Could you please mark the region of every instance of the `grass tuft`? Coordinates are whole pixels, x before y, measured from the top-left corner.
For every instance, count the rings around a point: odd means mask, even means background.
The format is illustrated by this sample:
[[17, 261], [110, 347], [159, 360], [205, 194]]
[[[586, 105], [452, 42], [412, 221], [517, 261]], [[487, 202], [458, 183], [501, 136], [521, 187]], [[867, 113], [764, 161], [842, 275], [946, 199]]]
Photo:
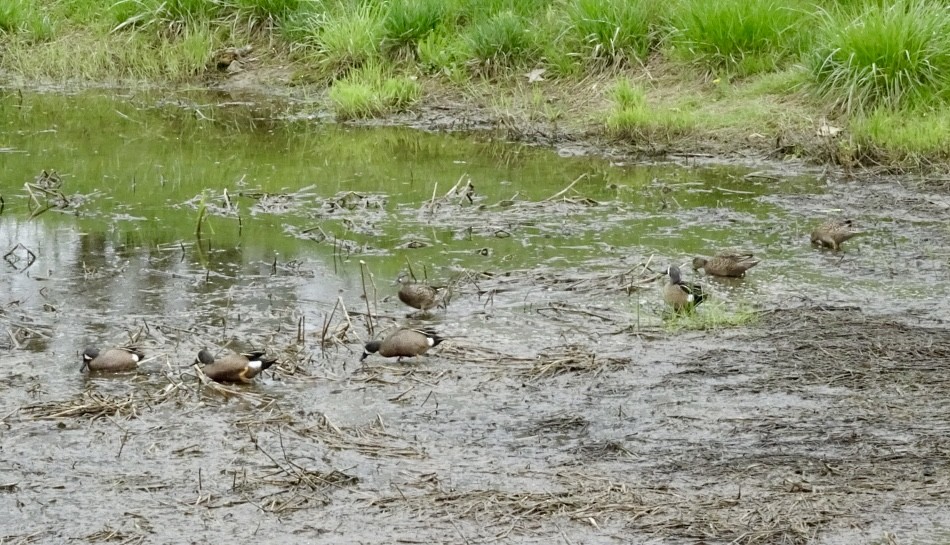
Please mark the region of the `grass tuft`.
[[222, 0], [226, 10], [236, 13], [242, 20], [248, 21], [252, 27], [264, 25], [269, 27], [293, 14], [297, 13], [307, 4], [305, 0]]
[[442, 24], [447, 12], [446, 2], [439, 0], [394, 0], [389, 5], [383, 20], [384, 36], [384, 48], [388, 51], [395, 51], [415, 48], [417, 44]]
[[791, 62], [798, 59], [806, 48], [806, 32], [814, 9], [810, 4], [793, 0], [725, 0], [714, 2], [699, 0], [685, 0], [672, 15], [674, 54], [684, 60], [701, 66], [711, 73], [723, 72], [741, 77], [780, 69]]
[[404, 76], [391, 76], [377, 64], [374, 63], [352, 72], [344, 78], [333, 83], [328, 95], [333, 105], [336, 116], [339, 120], [363, 119], [406, 110], [420, 98], [422, 91], [421, 86], [415, 79]]
[[419, 41], [417, 45], [418, 61], [422, 69], [432, 73], [462, 76], [460, 66], [464, 63], [466, 53], [457, 40], [440, 32], [432, 32]]
[[21, 39], [27, 39], [33, 41], [44, 41], [51, 38], [53, 33], [51, 21], [39, 11], [30, 0], [1, 0], [0, 5], [0, 36], [6, 34], [19, 35]]
[[[0, 68], [36, 79], [107, 81], [119, 74], [131, 79], [162, 81], [185, 81], [204, 71], [214, 49], [213, 29], [208, 25], [185, 26], [177, 35], [166, 38], [157, 38], [145, 33], [109, 33], [105, 29], [103, 34], [64, 34], [41, 44], [32, 44], [18, 40], [9, 40], [0, 59]], [[80, 57], [83, 62], [75, 62]]]
[[881, 107], [865, 115], [856, 116], [850, 125], [853, 141], [866, 154], [891, 163], [918, 165], [923, 162], [936, 159], [945, 160], [950, 159], [950, 110], [946, 109], [928, 112], [897, 110]]
[[950, 13], [942, 2], [923, 0], [899, 0], [895, 2], [871, 2], [853, 9], [825, 13], [824, 30], [826, 37], [811, 59], [810, 69], [816, 93], [841, 110], [851, 113], [862, 111], [871, 112], [882, 106], [893, 108], [914, 108], [946, 101], [950, 96]]
[[736, 308], [728, 308], [723, 301], [710, 301], [699, 306], [690, 313], [677, 313], [667, 310], [664, 316], [664, 324], [666, 329], [671, 332], [687, 330], [709, 330], [750, 325], [759, 319], [759, 312], [747, 305], [741, 305]]
[[380, 56], [380, 47], [383, 37], [383, 21], [380, 7], [372, 3], [366, 3], [343, 13], [327, 14], [311, 21], [315, 23], [316, 40], [319, 54], [318, 61], [326, 74], [334, 78], [372, 62], [376, 62]]
[[206, 23], [216, 17], [220, 12], [221, 7], [218, 2], [214, 2], [210, 0], [118, 0], [109, 9], [116, 24], [115, 29], [119, 30], [138, 27], [153, 27], [177, 29], [183, 24], [202, 22]]
[[632, 84], [628, 79], [623, 78], [617, 82], [611, 92], [614, 106], [607, 116], [605, 122], [607, 133], [613, 137], [636, 142], [652, 142], [659, 139], [669, 141], [676, 136], [687, 134], [692, 128], [693, 122], [691, 117], [680, 111], [648, 106], [646, 92], [640, 87]]
[[502, 11], [486, 19], [476, 22], [468, 29], [467, 40], [470, 57], [491, 74], [505, 68], [511, 68], [524, 64], [538, 53], [539, 49], [533, 40], [530, 21], [512, 11]]

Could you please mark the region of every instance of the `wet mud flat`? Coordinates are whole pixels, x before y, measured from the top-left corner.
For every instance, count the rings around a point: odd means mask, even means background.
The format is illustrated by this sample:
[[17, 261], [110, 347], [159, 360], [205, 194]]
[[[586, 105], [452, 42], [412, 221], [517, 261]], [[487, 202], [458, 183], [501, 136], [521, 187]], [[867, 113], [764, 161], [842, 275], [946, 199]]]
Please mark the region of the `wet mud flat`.
[[[6, 249], [37, 232], [28, 248], [1, 266], [0, 355], [0, 543], [220, 543], [765, 543], [946, 542], [948, 466], [946, 393], [950, 339], [944, 313], [948, 279], [947, 187], [913, 188], [885, 180], [831, 183], [826, 191], [762, 192], [715, 187], [721, 182], [648, 180], [627, 200], [571, 183], [530, 199], [512, 191], [489, 199], [459, 181], [448, 193], [397, 204], [387, 203], [385, 188], [350, 190], [329, 198], [308, 187], [288, 194], [231, 195], [275, 225], [265, 243], [177, 240], [154, 243], [63, 223], [44, 232], [43, 215], [0, 233]], [[657, 269], [744, 236], [765, 259], [741, 282], [704, 280], [714, 293], [700, 313], [752, 299], [758, 320], [730, 330], [684, 331], [663, 320]], [[377, 294], [360, 291], [361, 257], [380, 268], [404, 249], [451, 287], [451, 302], [424, 319], [410, 319], [380, 275]], [[247, 387], [204, 382], [190, 366], [199, 347], [247, 349], [254, 345], [279, 357], [280, 363]], [[449, 339], [423, 358], [398, 363], [374, 355], [359, 363], [364, 342], [398, 326], [433, 326]], [[84, 341], [137, 343], [149, 357], [138, 372], [105, 376], [78, 372]], [[808, 246], [810, 225], [840, 210], [859, 219], [865, 234], [837, 253]], [[229, 197], [197, 190], [181, 208], [242, 225]], [[269, 246], [281, 237], [334, 247], [333, 257], [310, 250], [290, 261]], [[739, 194], [756, 206], [744, 210], [727, 198]], [[766, 183], [780, 186], [786, 173], [778, 166]], [[613, 228], [623, 236], [599, 236]]]
[[[301, 344], [292, 327], [271, 333], [272, 346], [281, 348], [282, 366], [259, 384], [246, 387], [201, 383], [182, 363], [194, 357], [185, 346], [218, 335], [214, 327], [157, 320], [137, 338], [154, 354], [141, 372], [125, 375], [44, 377], [33, 359], [16, 353], [3, 380], [1, 499], [5, 542], [200, 542], [234, 538], [270, 542], [465, 543], [625, 542], [796, 543], [873, 541], [895, 535], [923, 541], [946, 523], [945, 497], [950, 490], [950, 415], [944, 393], [950, 381], [950, 330], [911, 324], [906, 316], [869, 315], [854, 307], [813, 307], [764, 311], [756, 324], [733, 330], [687, 332], [640, 326], [607, 304], [606, 294], [650, 286], [650, 275], [588, 276], [568, 273], [481, 275], [458, 281], [456, 300], [434, 320], [466, 332], [416, 361], [399, 363], [370, 357], [362, 367], [354, 362], [360, 351], [342, 324], [361, 327], [359, 312], [335, 323], [323, 347]], [[552, 291], [525, 313], [525, 290], [535, 293], [542, 283]], [[384, 304], [378, 325], [404, 321], [397, 306]], [[250, 333], [238, 321], [234, 337]], [[575, 290], [592, 297], [579, 304]]]

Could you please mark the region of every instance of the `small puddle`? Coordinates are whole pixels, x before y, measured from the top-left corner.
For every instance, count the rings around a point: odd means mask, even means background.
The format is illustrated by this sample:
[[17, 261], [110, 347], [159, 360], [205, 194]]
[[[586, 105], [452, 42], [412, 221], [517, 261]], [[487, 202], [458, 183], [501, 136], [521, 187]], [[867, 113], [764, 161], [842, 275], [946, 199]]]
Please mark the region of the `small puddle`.
[[[11, 503], [0, 517], [1, 538], [194, 540], [188, 522], [216, 520], [203, 534], [208, 540], [251, 536], [260, 543], [284, 543], [287, 532], [329, 541], [374, 539], [371, 527], [384, 512], [392, 539], [487, 541], [507, 532], [531, 543], [557, 534], [576, 542], [609, 542], [628, 528], [675, 539], [764, 542], [851, 539], [850, 524], [867, 505], [857, 502], [838, 519], [802, 516], [800, 526], [724, 522], [742, 518], [729, 498], [786, 489], [770, 507], [788, 508], [789, 473], [749, 472], [742, 483], [715, 482], [735, 451], [775, 461], [781, 457], [749, 415], [792, 427], [832, 413], [866, 385], [807, 382], [788, 374], [777, 384], [754, 353], [771, 350], [766, 341], [741, 339], [782, 321], [735, 332], [667, 332], [653, 272], [675, 262], [692, 278], [691, 257], [734, 248], [755, 252], [763, 261], [742, 281], [705, 280], [718, 310], [860, 307], [860, 314], [882, 321], [881, 333], [944, 339], [946, 329], [902, 330], [897, 327], [942, 327], [950, 288], [946, 195], [928, 194], [883, 179], [828, 183], [815, 171], [784, 165], [629, 164], [500, 141], [487, 135], [433, 134], [410, 129], [325, 125], [298, 114], [294, 105], [239, 102], [211, 94], [183, 94], [174, 99], [90, 92], [68, 95], [6, 92], [0, 99], [0, 198], [0, 329], [5, 375], [0, 381], [0, 497]], [[280, 368], [250, 387], [201, 387], [189, 367], [199, 347], [267, 347], [281, 356]], [[379, 317], [374, 327], [434, 324], [450, 341], [419, 363], [358, 362], [368, 332], [366, 313]], [[451, 302], [426, 320], [407, 319], [393, 281], [411, 265], [414, 274], [451, 287]], [[111, 377], [79, 373], [82, 348], [123, 344], [132, 339], [151, 357], [140, 371]], [[835, 214], [852, 217], [865, 233], [835, 253], [808, 244], [811, 227]], [[782, 444], [794, 456], [843, 456], [842, 451], [812, 443], [810, 454]], [[896, 509], [882, 531], [914, 532]], [[918, 443], [919, 437], [893, 430], [887, 445]], [[719, 517], [719, 530], [701, 531], [703, 517]], [[946, 480], [946, 457], [934, 461], [936, 478]], [[703, 459], [710, 473], [676, 464]], [[689, 509], [667, 509], [685, 497], [694, 499]], [[811, 441], [821, 426], [796, 429]], [[860, 355], [870, 339], [845, 350]]]

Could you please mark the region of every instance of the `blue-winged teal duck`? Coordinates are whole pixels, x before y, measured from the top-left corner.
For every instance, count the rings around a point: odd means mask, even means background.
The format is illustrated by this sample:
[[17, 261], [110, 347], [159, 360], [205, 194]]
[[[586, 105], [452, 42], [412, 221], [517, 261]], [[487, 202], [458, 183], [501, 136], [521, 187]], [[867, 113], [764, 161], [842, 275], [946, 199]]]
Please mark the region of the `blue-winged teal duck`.
[[703, 269], [706, 274], [714, 276], [729, 277], [740, 277], [744, 276], [747, 270], [757, 265], [760, 261], [754, 258], [753, 253], [744, 253], [722, 252], [710, 258], [698, 257], [694, 258], [692, 264], [694, 270]]
[[437, 288], [426, 284], [413, 281], [408, 274], [404, 273], [397, 279], [401, 285], [398, 294], [399, 300], [410, 307], [424, 311], [434, 308], [438, 303], [438, 292]]
[[202, 371], [209, 378], [217, 382], [231, 382], [250, 383], [254, 377], [273, 365], [277, 360], [273, 358], [264, 358], [265, 351], [255, 351], [248, 353], [230, 353], [216, 360], [208, 349], [201, 349], [197, 356], [197, 362], [204, 364]]
[[669, 280], [663, 288], [663, 298], [666, 303], [673, 307], [674, 311], [679, 312], [689, 312], [705, 300], [706, 296], [701, 285], [693, 283], [688, 283], [682, 280], [679, 268], [673, 265], [668, 268], [667, 273]]
[[112, 348], [101, 352], [97, 347], [87, 347], [83, 353], [83, 364], [82, 369], [88, 368], [91, 371], [118, 372], [134, 370], [145, 357], [143, 352], [135, 348], [129, 347]]
[[429, 331], [412, 329], [399, 329], [381, 341], [371, 341], [365, 344], [364, 351], [360, 361], [364, 360], [370, 353], [377, 353], [384, 357], [397, 357], [399, 362], [404, 357], [414, 357], [424, 354], [431, 348], [441, 343], [444, 339], [433, 332]]
[[841, 244], [860, 233], [859, 231], [852, 230], [852, 219], [834, 219], [825, 222], [815, 228], [811, 234], [811, 244], [819, 244], [824, 247], [828, 247], [834, 250], [838, 250]]

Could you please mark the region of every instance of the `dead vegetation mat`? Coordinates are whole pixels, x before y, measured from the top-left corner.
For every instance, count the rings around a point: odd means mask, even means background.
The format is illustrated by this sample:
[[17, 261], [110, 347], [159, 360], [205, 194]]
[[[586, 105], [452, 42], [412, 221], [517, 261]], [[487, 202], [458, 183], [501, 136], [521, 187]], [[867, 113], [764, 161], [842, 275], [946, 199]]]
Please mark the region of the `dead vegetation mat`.
[[[505, 487], [430, 489], [409, 495], [403, 492], [374, 499], [370, 504], [385, 511], [402, 510], [422, 518], [469, 519], [481, 523], [486, 543], [512, 533], [531, 533], [548, 522], [567, 519], [598, 528], [633, 531], [667, 540], [718, 543], [811, 543], [823, 535], [854, 529], [871, 529], [881, 521], [900, 521], [902, 512], [941, 508], [950, 490], [950, 410], [945, 393], [950, 382], [950, 330], [922, 327], [887, 317], [865, 315], [858, 309], [850, 307], [770, 311], [751, 329], [723, 333], [718, 346], [686, 346], [675, 371], [653, 388], [683, 391], [682, 398], [730, 408], [721, 414], [667, 412], [671, 430], [684, 421], [703, 432], [651, 441], [648, 435], [628, 437], [618, 447], [624, 451], [611, 468], [564, 466], [554, 469], [546, 485], [510, 490]], [[568, 424], [583, 427], [588, 423], [582, 419]]]

